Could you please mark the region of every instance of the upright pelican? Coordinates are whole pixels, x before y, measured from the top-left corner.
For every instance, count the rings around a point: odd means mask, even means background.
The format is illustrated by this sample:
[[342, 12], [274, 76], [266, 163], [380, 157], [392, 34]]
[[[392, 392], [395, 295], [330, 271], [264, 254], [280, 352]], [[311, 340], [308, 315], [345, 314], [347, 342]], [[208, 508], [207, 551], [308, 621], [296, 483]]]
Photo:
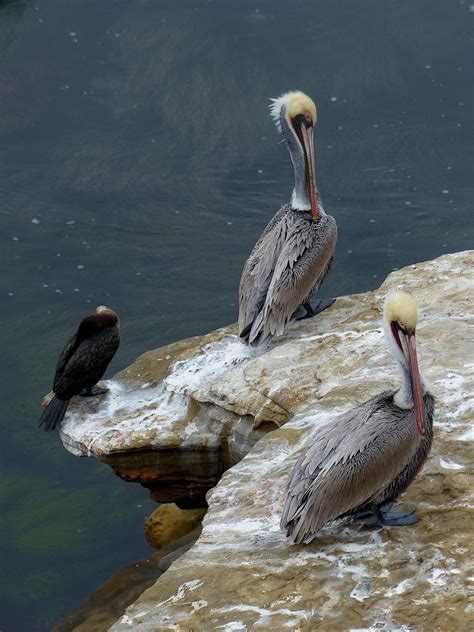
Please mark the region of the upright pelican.
[[274, 100], [270, 107], [271, 113], [278, 129], [284, 136], [294, 168], [295, 182], [291, 202], [285, 205], [276, 213], [257, 242], [244, 266], [240, 282], [239, 301], [239, 334], [251, 345], [265, 344], [275, 335], [281, 335], [286, 324], [298, 315], [301, 307], [305, 307], [306, 317], [312, 316], [330, 306], [333, 301], [320, 301], [314, 310], [310, 303], [311, 296], [315, 295], [328, 272], [333, 258], [337, 235], [335, 218], [325, 214], [316, 184], [313, 139], [313, 128], [317, 119], [316, 107], [311, 98], [301, 92], [289, 92]]
[[392, 526], [410, 525], [418, 521], [412, 512], [398, 513], [390, 511], [393, 502], [411, 483], [427, 458], [432, 442], [432, 424], [435, 398], [428, 392], [423, 378], [419, 373], [415, 341], [415, 332], [417, 321], [417, 307], [411, 296], [403, 292], [388, 294], [384, 307], [383, 328], [388, 348], [398, 365], [402, 381], [399, 390], [383, 392], [316, 431], [313, 444], [297, 461], [289, 485], [281, 525], [294, 543], [310, 542], [322, 526], [333, 519], [351, 514], [359, 518], [372, 516], [372, 524]]
[[117, 314], [106, 306], [98, 306], [95, 314], [85, 317], [81, 322], [76, 332], [67, 342], [58, 360], [54, 380], [53, 388], [54, 396], [43, 413], [40, 420], [39, 425], [44, 425], [44, 430], [52, 430], [61, 422], [66, 412], [70, 399], [76, 395], [93, 396], [108, 392], [107, 388], [94, 387], [104, 374], [107, 367], [118, 349], [120, 342], [120, 323]]

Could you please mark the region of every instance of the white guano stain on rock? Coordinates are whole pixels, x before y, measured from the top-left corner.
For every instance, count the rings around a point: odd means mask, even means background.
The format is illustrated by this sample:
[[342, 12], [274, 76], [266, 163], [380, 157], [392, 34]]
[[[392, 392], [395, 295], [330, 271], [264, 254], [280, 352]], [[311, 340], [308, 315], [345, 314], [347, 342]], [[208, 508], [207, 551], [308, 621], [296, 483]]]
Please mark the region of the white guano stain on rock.
[[[271, 419], [280, 428], [263, 436], [243, 459], [226, 472], [208, 495], [209, 508], [199, 540], [150, 587], [111, 629], [116, 632], [132, 628], [139, 632], [157, 630], [221, 629], [378, 630], [418, 630], [421, 621], [425, 629], [466, 629], [465, 611], [472, 516], [469, 510], [473, 503], [472, 420], [474, 384], [473, 335], [474, 251], [452, 254], [391, 273], [378, 291], [338, 299], [335, 305], [316, 318], [291, 324], [285, 334], [260, 356], [241, 351], [232, 329], [215, 332], [216, 339], [193, 346], [189, 361], [171, 363], [157, 391], [159, 402], [134, 412], [131, 405], [123, 432], [143, 438], [142, 424], [151, 425], [147, 431], [156, 449], [169, 445], [167, 437], [174, 432], [184, 441], [210, 442], [209, 433], [219, 433], [219, 415], [227, 425], [229, 411], [238, 419], [249, 419], [249, 428]], [[315, 428], [379, 392], [395, 387], [398, 379], [394, 363], [385, 350], [380, 326], [381, 308], [386, 292], [393, 287], [411, 292], [419, 304], [418, 348], [420, 365], [436, 397], [434, 451], [421, 474], [400, 500], [404, 510], [416, 509], [420, 523], [401, 529], [369, 529], [362, 524], [341, 520], [325, 526], [310, 545], [290, 546], [279, 526], [287, 481], [300, 451], [310, 445]], [[104, 431], [97, 419], [84, 418], [83, 428], [73, 429], [74, 408], [63, 432], [63, 440], [71, 432], [78, 446]], [[197, 416], [186, 420], [192, 401], [205, 404], [215, 417], [213, 427]], [[184, 431], [188, 422], [196, 423], [201, 432], [188, 434]], [[107, 438], [99, 448], [104, 451], [115, 444]], [[130, 437], [122, 436], [123, 446], [134, 446]], [[190, 604], [205, 602], [207, 607], [194, 610]], [[96, 424], [95, 432], [86, 432], [92, 423]]]

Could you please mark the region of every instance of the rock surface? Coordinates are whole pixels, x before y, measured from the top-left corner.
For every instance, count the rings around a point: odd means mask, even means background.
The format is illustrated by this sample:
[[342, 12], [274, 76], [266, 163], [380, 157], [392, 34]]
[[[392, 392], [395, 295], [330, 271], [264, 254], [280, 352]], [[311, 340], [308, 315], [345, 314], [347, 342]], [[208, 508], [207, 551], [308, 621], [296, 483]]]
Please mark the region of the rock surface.
[[173, 503], [161, 505], [150, 514], [145, 521], [144, 526], [144, 531], [145, 537], [149, 544], [156, 549], [160, 549], [165, 545], [177, 539], [182, 537], [193, 530], [200, 525], [205, 514], [205, 509], [196, 509], [184, 510], [180, 509]]
[[[471, 450], [474, 379], [473, 311], [474, 251], [445, 256], [392, 273], [378, 291], [341, 298], [319, 317], [290, 325], [286, 334], [264, 353], [251, 355], [236, 338], [233, 327], [147, 354], [111, 382], [112, 393], [100, 402], [86, 402], [72, 410], [62, 429], [63, 442], [72, 451], [111, 462], [116, 455], [136, 452], [134, 478], [143, 482], [145, 469], [160, 486], [160, 451], [204, 453], [212, 463], [218, 454], [219, 464], [210, 475], [202, 470], [199, 494], [228, 467], [236, 463], [207, 496], [209, 507], [198, 542], [128, 609], [111, 630], [220, 629], [232, 630], [259, 629], [345, 630], [366, 629], [466, 629], [474, 608], [468, 601], [471, 576], [466, 565], [473, 548], [470, 539], [473, 467]], [[396, 369], [384, 346], [380, 322], [382, 302], [388, 290], [395, 287], [411, 291], [419, 304], [418, 348], [420, 364], [436, 398], [434, 449], [421, 477], [409, 488], [402, 501], [406, 510], [416, 508], [421, 523], [405, 529], [370, 529], [362, 525], [339, 522], [327, 526], [309, 546], [290, 546], [278, 526], [288, 476], [300, 451], [309, 445], [314, 428], [381, 391], [396, 385]], [[189, 478], [176, 464], [182, 496], [198, 469]], [[150, 452], [156, 459], [147, 471]], [[250, 449], [271, 428], [275, 429]], [[141, 389], [132, 388], [141, 379]]]

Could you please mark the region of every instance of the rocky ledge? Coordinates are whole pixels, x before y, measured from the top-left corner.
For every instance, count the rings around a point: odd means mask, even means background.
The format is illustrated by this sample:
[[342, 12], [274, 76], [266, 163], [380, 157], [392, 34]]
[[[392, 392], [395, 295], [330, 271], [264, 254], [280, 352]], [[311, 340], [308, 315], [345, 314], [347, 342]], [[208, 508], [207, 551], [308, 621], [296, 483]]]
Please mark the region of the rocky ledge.
[[[60, 434], [67, 449], [78, 455], [95, 457], [110, 464], [121, 477], [148, 485], [157, 499], [200, 504], [207, 489], [220, 482], [206, 495], [209, 508], [199, 540], [113, 624], [111, 630], [217, 629], [236, 630], [255, 629], [465, 629], [474, 607], [468, 601], [470, 581], [467, 564], [472, 548], [470, 536], [473, 472], [471, 444], [474, 382], [474, 250], [448, 255], [392, 273], [377, 291], [341, 298], [319, 317], [290, 325], [288, 332], [261, 355], [249, 352], [237, 339], [234, 326], [150, 352], [109, 382], [112, 392], [100, 399], [83, 401], [71, 407]], [[434, 448], [423, 473], [402, 498], [406, 509], [416, 508], [421, 523], [402, 529], [370, 529], [360, 524], [341, 522], [327, 526], [309, 546], [290, 546], [278, 526], [287, 480], [299, 452], [310, 444], [313, 428], [396, 383], [396, 368], [385, 350], [380, 323], [381, 307], [386, 291], [396, 287], [411, 291], [419, 304], [418, 352], [421, 366], [437, 399]]]

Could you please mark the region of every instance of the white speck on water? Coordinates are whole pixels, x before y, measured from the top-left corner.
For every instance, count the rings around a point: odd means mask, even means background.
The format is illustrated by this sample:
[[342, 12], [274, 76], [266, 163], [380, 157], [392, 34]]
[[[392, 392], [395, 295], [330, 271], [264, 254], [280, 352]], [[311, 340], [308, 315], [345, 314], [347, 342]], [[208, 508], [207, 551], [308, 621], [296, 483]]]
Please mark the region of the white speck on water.
[[258, 173], [261, 174], [263, 174], [263, 170], [262, 169], [258, 169]]
[[81, 270], [85, 268], [86, 267], [82, 264], [78, 264], [80, 265], [77, 265], [77, 269]]
[[33, 218], [31, 221], [31, 223], [35, 224], [39, 224], [40, 222], [40, 220], [36, 218]]
[[69, 35], [72, 37], [76, 37], [76, 32], [69, 32]]
[[18, 242], [19, 240], [19, 238], [17, 237], [13, 237], [13, 241], [14, 241]]
[[9, 292], [8, 295], [9, 296], [11, 297], [15, 295], [14, 294], [13, 292]]
[[339, 125], [338, 130], [342, 130], [343, 128], [344, 127], [340, 126]]
[[445, 194], [449, 194], [449, 190], [443, 190], [442, 193]]
[[75, 224], [75, 220], [71, 220], [65, 223], [68, 225], [73, 225]]
[[431, 65], [425, 65], [425, 69], [431, 69]]
[[336, 102], [337, 101], [337, 97], [336, 96], [332, 96], [330, 100], [333, 102]]
[[45, 288], [48, 288], [50, 286], [47, 284], [43, 284], [44, 289]]
[[231, 223], [233, 222], [229, 221], [228, 220], [227, 225], [231, 226], [233, 224]]
[[378, 128], [380, 126], [378, 124], [374, 124], [373, 126], [374, 128]]
[[374, 219], [370, 219], [370, 223], [374, 223], [377, 221]]
[[410, 201], [405, 201], [405, 205], [409, 205], [407, 206], [411, 205], [411, 202]]
[[116, 33], [114, 34], [116, 38], [120, 37], [120, 34], [118, 33]]

